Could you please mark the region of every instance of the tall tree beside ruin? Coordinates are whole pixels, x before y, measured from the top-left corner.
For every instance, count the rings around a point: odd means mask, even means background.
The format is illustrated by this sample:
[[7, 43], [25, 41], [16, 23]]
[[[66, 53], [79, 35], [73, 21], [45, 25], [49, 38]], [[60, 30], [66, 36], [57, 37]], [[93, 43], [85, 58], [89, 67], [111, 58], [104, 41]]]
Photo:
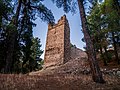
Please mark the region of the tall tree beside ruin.
[[[20, 45], [21, 45], [21, 43], [25, 45], [28, 51], [30, 51], [30, 48], [32, 44], [29, 44], [32, 43], [31, 38], [33, 37], [32, 34], [33, 26], [37, 26], [32, 22], [38, 17], [44, 21], [48, 23], [53, 23], [54, 21], [54, 17], [51, 11], [52, 10], [50, 10], [42, 4], [42, 1], [44, 0], [18, 0], [12, 1], [14, 0], [9, 0], [9, 3], [16, 5], [15, 6], [14, 10], [11, 12], [13, 12], [12, 19], [10, 19], [10, 20], [6, 27], [5, 27], [7, 32], [6, 33], [6, 42], [5, 40], [6, 44], [5, 43], [6, 47], [6, 50], [3, 50], [6, 52], [5, 63], [4, 72], [7, 73], [12, 73], [12, 69], [13, 65], [16, 61], [16, 60], [20, 60], [21, 59], [20, 56], [21, 54], [18, 55], [18, 52], [21, 52], [22, 49], [17, 47]], [[27, 53], [26, 57], [31, 57], [30, 56], [30, 54]], [[27, 58], [26, 58], [24, 62], [25, 64], [26, 62]], [[5, 0], [1, 0], [0, 2], [4, 1]], [[26, 37], [27, 35], [27, 39]], [[30, 43], [29, 42], [30, 40]], [[20, 57], [17, 57], [18, 56]]]
[[5, 57], [6, 53], [6, 31], [7, 33], [6, 28], [6, 27], [10, 21], [11, 17], [11, 16], [13, 13], [12, 12], [13, 8], [10, 4], [10, 0], [9, 1], [1, 0], [0, 1], [0, 71], [1, 71], [3, 67], [4, 69], [5, 64], [5, 60], [6, 56]]
[[[111, 60], [108, 58], [108, 53], [106, 49], [107, 49], [108, 43], [106, 35], [107, 33], [105, 29], [104, 31], [104, 27], [102, 28], [101, 29], [102, 25], [104, 25], [105, 20], [102, 18], [105, 18], [100, 16], [102, 16], [101, 11], [101, 7], [100, 9], [101, 3], [100, 5], [97, 1], [92, 3], [92, 7], [88, 9], [91, 9], [89, 10], [89, 14], [87, 16], [87, 20], [89, 31], [89, 33], [92, 38], [93, 43], [95, 51], [98, 52], [99, 52], [100, 49], [100, 51], [101, 57], [103, 61], [105, 66], [107, 65], [107, 61]], [[105, 52], [104, 54], [103, 49], [103, 47]]]
[[10, 73], [11, 72], [11, 68], [13, 60], [13, 56], [15, 47], [15, 45], [17, 34], [18, 20], [21, 8], [22, 0], [19, 0], [18, 3], [18, 4], [15, 15], [12, 19], [12, 20], [7, 28], [8, 33], [7, 38], [7, 47], [8, 47], [7, 51], [6, 60], [5, 73]]
[[89, 62], [92, 73], [92, 77], [95, 82], [102, 83], [104, 82], [101, 71], [100, 70], [97, 59], [96, 60], [96, 55], [93, 45], [93, 43], [90, 37], [88, 30], [87, 22], [85, 12], [83, 1], [84, 0], [78, 0], [78, 4], [80, 12], [81, 19], [83, 31], [86, 44], [86, 46], [88, 57]]
[[[88, 58], [90, 66], [92, 74], [92, 77], [93, 81], [97, 82], [98, 83], [104, 83], [105, 81], [103, 79], [102, 74], [99, 67], [98, 62], [96, 59], [96, 54], [94, 50], [93, 43], [91, 40], [88, 30], [87, 22], [86, 17], [84, 6], [84, 4], [83, 4], [85, 0], [77, 0], [79, 9], [80, 11], [80, 17], [81, 19], [83, 32], [86, 44], [86, 47], [88, 56], [89, 60]], [[63, 7], [63, 8], [65, 12], [68, 12], [73, 9], [71, 8], [72, 2], [74, 0], [51, 0], [55, 2], [58, 7], [59, 8]]]

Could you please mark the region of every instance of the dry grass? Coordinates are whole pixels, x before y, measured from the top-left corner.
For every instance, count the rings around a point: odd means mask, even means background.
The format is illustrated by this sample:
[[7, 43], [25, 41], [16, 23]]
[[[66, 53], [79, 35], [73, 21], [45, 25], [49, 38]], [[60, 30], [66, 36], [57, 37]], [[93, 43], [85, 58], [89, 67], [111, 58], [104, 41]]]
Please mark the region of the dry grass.
[[104, 84], [97, 84], [92, 81], [90, 75], [82, 75], [82, 74], [78, 76], [72, 75], [48, 75], [44, 76], [34, 75], [20, 75], [8, 74], [10, 75], [1, 74], [0, 77], [0, 90], [120, 90], [120, 78], [108, 76], [104, 76], [104, 77], [106, 81], [106, 83]]

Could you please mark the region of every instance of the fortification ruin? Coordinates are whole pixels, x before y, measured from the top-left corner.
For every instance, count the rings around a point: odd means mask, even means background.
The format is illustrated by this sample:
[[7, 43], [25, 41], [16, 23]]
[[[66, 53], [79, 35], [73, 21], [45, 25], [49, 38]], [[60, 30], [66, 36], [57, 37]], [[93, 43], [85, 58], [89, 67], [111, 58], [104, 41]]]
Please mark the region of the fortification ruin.
[[44, 64], [46, 67], [50, 66], [63, 64], [69, 60], [70, 58], [70, 30], [68, 20], [67, 20], [65, 15], [63, 16], [58, 20], [57, 24], [53, 25], [49, 24], [48, 27], [47, 37], [46, 44], [45, 53], [44, 60]]

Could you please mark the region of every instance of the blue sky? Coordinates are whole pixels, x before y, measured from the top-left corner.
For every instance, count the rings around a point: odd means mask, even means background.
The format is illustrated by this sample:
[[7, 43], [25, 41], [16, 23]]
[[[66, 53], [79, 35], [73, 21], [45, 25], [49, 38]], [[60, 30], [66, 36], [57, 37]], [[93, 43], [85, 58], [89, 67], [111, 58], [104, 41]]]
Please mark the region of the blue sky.
[[[83, 38], [83, 34], [81, 30], [81, 25], [79, 13], [79, 10], [77, 10], [77, 13], [73, 15], [72, 15], [70, 11], [68, 14], [66, 14], [69, 24], [70, 28], [70, 39], [72, 44], [77, 46], [79, 48], [83, 49], [83, 46], [85, 46], [85, 42], [84, 44], [81, 40]], [[41, 40], [42, 47], [41, 49], [45, 50], [46, 40], [47, 35], [48, 25], [47, 23], [42, 21], [41, 19], [38, 19], [34, 22], [38, 25], [34, 28], [33, 33], [34, 37], [39, 37]], [[55, 22], [57, 22], [60, 18], [62, 16], [65, 14], [63, 10], [61, 9], [63, 8], [59, 9], [55, 6], [56, 5], [52, 3], [51, 0], [45, 0], [44, 3], [46, 7], [47, 7], [52, 11], [55, 18]], [[44, 54], [40, 57], [44, 58]]]

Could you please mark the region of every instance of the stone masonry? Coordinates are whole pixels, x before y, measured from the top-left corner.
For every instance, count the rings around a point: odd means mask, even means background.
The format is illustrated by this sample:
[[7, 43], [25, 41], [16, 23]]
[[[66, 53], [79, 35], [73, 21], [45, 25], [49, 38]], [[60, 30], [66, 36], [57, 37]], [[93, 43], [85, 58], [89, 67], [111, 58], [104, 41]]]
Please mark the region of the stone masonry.
[[58, 20], [57, 24], [53, 25], [49, 24], [48, 27], [47, 37], [46, 44], [45, 52], [44, 63], [45, 66], [48, 67], [50, 66], [63, 64], [69, 60], [70, 60], [70, 30], [68, 20], [67, 20], [65, 15], [61, 17], [60, 20]]

